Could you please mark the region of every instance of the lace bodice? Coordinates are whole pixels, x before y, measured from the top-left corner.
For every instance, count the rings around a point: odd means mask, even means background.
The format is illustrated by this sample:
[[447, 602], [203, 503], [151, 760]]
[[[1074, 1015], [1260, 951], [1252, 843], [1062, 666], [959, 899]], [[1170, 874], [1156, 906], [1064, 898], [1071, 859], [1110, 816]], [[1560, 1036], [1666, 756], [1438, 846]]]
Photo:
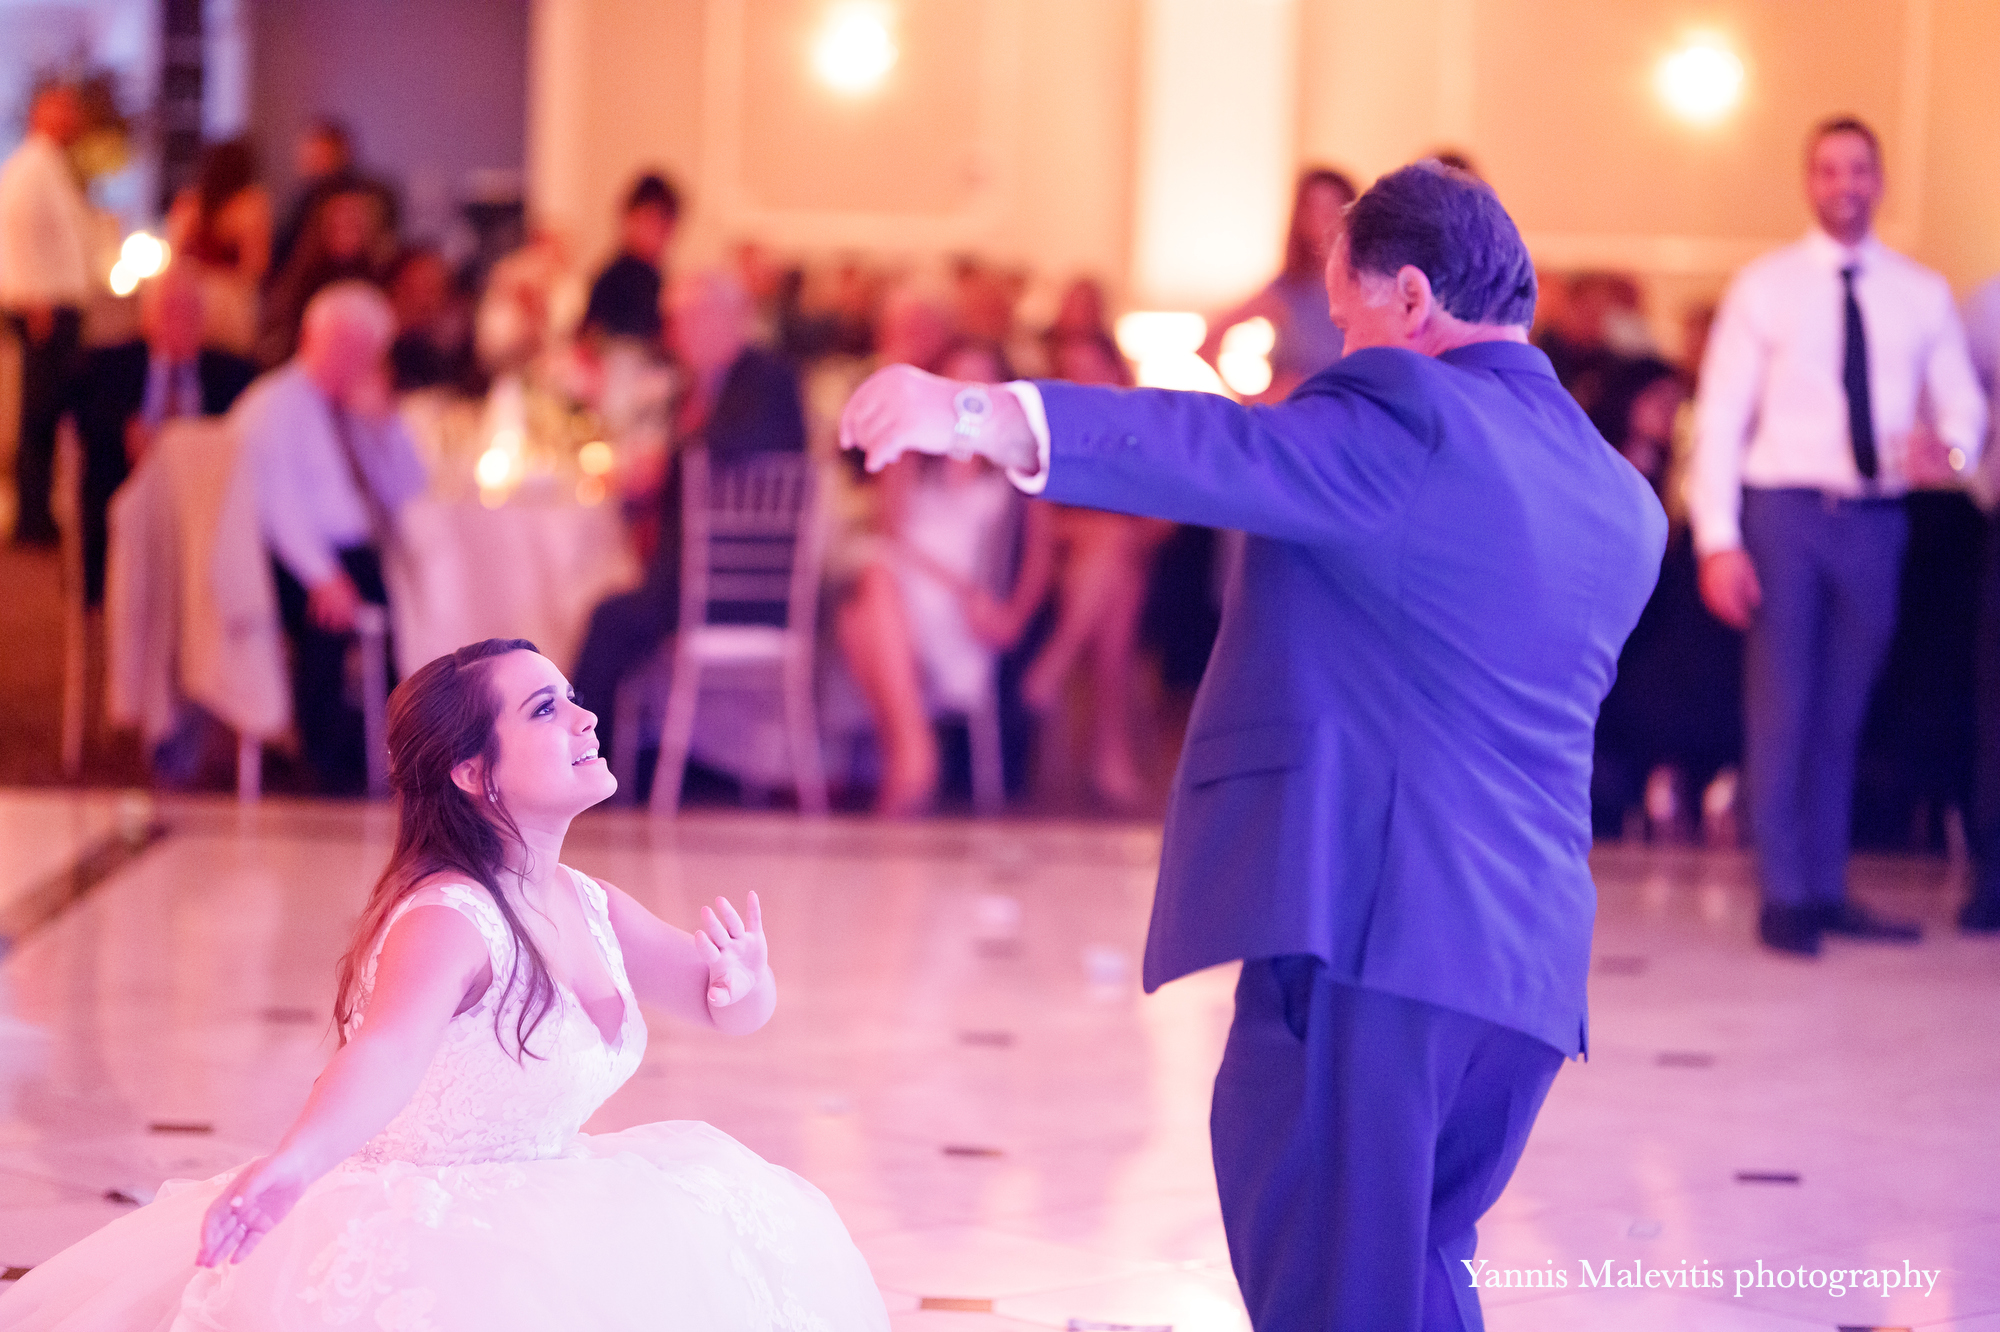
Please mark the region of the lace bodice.
[[[585, 1120], [636, 1071], [645, 1050], [646, 1033], [609, 918], [606, 893], [592, 878], [564, 868], [579, 892], [584, 915], [625, 1005], [618, 1040], [608, 1045], [574, 993], [558, 984], [555, 1003], [528, 1039], [528, 1055], [517, 1060], [512, 1051], [516, 1024], [525, 1000], [525, 983], [506, 986], [515, 951], [508, 925], [483, 887], [450, 883], [405, 899], [386, 923], [360, 981], [357, 1011], [348, 1028], [351, 1035], [363, 1022], [382, 942], [397, 919], [415, 906], [442, 902], [468, 915], [488, 943], [494, 979], [476, 1005], [453, 1018], [416, 1094], [388, 1126], [357, 1153], [356, 1160], [374, 1165], [398, 1160], [427, 1167], [536, 1160], [566, 1155]], [[495, 1032], [495, 1004], [508, 1042], [504, 1047]]]

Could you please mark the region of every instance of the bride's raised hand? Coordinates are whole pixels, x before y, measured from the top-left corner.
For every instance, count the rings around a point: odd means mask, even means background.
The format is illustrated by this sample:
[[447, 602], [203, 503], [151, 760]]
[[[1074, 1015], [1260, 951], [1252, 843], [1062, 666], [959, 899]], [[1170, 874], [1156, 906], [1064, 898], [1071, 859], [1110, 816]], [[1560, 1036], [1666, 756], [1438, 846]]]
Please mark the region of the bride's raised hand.
[[711, 1009], [727, 1007], [748, 995], [756, 986], [768, 962], [768, 948], [761, 917], [761, 905], [754, 890], [749, 893], [744, 914], [740, 915], [725, 897], [718, 897], [712, 907], [703, 907], [703, 926], [695, 932], [709, 969], [707, 1001]]
[[205, 1268], [246, 1260], [267, 1233], [293, 1209], [310, 1181], [300, 1178], [277, 1162], [275, 1157], [263, 1157], [249, 1163], [233, 1177], [203, 1217], [197, 1263]]

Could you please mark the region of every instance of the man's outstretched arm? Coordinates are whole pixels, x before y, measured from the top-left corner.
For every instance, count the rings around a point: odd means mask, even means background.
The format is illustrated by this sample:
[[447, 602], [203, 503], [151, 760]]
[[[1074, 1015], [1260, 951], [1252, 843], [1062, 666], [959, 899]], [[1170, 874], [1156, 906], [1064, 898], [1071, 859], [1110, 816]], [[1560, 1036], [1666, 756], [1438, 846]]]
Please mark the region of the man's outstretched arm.
[[842, 444], [865, 452], [871, 472], [910, 452], [983, 456], [1006, 470], [1021, 488], [1061, 502], [1312, 543], [1356, 535], [1399, 511], [1428, 448], [1410, 429], [1357, 394], [1321, 395], [1272, 408], [1247, 408], [1213, 394], [1060, 385], [971, 386], [898, 365], [879, 372], [858, 389], [842, 418]]

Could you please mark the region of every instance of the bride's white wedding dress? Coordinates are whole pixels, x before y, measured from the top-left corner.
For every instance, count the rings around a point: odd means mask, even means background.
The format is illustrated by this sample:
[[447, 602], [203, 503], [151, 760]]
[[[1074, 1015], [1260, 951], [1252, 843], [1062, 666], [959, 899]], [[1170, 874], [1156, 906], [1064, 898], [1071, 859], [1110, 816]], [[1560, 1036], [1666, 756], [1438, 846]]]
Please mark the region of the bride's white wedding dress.
[[[510, 930], [484, 890], [466, 885], [429, 889], [400, 907], [444, 900], [474, 921], [490, 948], [496, 981], [477, 1005], [453, 1019], [417, 1093], [382, 1133], [312, 1186], [245, 1263], [213, 1270], [194, 1266], [202, 1215], [230, 1178], [166, 1183], [155, 1202], [109, 1225], [27, 1274], [0, 1301], [0, 1326], [15, 1332], [241, 1332], [341, 1328], [383, 1332], [527, 1332], [686, 1329], [690, 1332], [840, 1332], [888, 1328], [887, 1314], [865, 1263], [822, 1193], [702, 1122], [664, 1122], [599, 1136], [579, 1133], [580, 1126], [639, 1066], [647, 1038], [599, 885], [572, 870], [589, 924], [625, 1004], [621, 1029], [609, 1044], [574, 995], [563, 989], [518, 1062], [495, 1037], [494, 1010], [514, 953]], [[524, 998], [517, 985], [498, 1016], [510, 1039]], [[363, 1003], [374, 979], [372, 959], [360, 983]]]

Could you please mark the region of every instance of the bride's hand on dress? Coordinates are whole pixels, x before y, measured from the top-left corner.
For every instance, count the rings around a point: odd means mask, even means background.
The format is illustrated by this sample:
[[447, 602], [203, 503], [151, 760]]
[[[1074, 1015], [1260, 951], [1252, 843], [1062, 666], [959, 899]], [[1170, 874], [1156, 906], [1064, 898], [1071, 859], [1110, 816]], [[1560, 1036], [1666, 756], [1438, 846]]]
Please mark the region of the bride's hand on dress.
[[254, 1160], [238, 1172], [204, 1215], [197, 1264], [207, 1268], [247, 1259], [264, 1236], [288, 1214], [300, 1199], [309, 1181], [295, 1176], [270, 1156]]
[[703, 926], [694, 933], [709, 970], [707, 1001], [712, 1010], [738, 1003], [755, 989], [768, 964], [768, 948], [762, 922], [760, 902], [754, 890], [748, 896], [744, 915], [740, 915], [726, 898], [718, 897], [713, 907], [703, 907]]

